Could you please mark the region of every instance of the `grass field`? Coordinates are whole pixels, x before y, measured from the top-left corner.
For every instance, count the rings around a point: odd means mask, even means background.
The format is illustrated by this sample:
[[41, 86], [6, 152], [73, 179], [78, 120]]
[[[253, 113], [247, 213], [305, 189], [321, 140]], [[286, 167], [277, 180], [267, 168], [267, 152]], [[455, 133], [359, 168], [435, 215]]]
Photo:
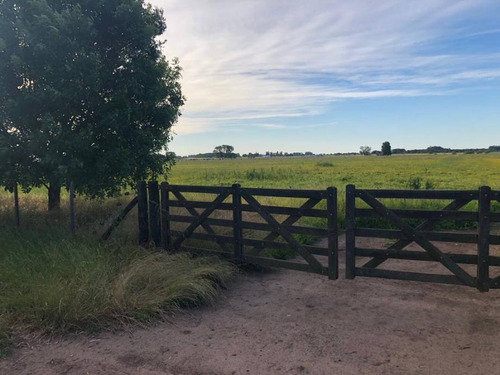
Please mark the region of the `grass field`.
[[420, 179], [421, 188], [427, 187], [435, 189], [475, 189], [482, 185], [488, 185], [494, 188], [500, 189], [500, 153], [490, 153], [486, 154], [454, 154], [393, 155], [389, 157], [365, 156], [343, 156], [271, 158], [217, 160], [192, 160], [182, 159], [173, 167], [168, 181], [173, 184], [226, 185], [239, 183], [245, 186], [258, 187], [293, 188], [325, 189], [330, 186], [335, 186], [342, 190], [348, 184], [354, 184], [360, 188], [388, 188], [392, 189], [415, 188], [416, 179]]

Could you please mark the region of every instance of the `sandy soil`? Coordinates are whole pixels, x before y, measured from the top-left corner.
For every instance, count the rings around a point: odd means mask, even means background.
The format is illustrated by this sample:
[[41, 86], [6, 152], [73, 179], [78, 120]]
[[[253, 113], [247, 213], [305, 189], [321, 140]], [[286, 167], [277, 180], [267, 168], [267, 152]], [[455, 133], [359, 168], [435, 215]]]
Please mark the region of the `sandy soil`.
[[[83, 336], [17, 350], [11, 358], [0, 362], [0, 374], [177, 374], [181, 375], [242, 374], [500, 374], [500, 358], [498, 346], [500, 339], [500, 290], [483, 293], [468, 287], [365, 278], [331, 281], [322, 276], [292, 271], [279, 270], [266, 273], [242, 273], [215, 306], [203, 308], [175, 316], [172, 321], [153, 328], [115, 334], [107, 333], [92, 337]], [[370, 245], [383, 245], [372, 240]], [[446, 244], [455, 249], [458, 245]]]

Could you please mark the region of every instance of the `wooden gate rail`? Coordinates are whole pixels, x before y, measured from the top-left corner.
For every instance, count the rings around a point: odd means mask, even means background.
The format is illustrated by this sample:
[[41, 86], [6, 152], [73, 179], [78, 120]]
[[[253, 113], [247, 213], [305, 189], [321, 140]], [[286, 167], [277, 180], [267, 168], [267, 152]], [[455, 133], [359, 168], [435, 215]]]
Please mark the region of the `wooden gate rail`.
[[[459, 284], [477, 287], [480, 291], [487, 291], [490, 287], [495, 288], [500, 287], [500, 277], [489, 279], [489, 266], [500, 266], [500, 257], [489, 256], [489, 244], [500, 244], [500, 236], [490, 235], [490, 222], [500, 221], [500, 214], [490, 212], [491, 200], [498, 200], [500, 194], [487, 187], [482, 187], [477, 191], [427, 191], [405, 190], [357, 190], [354, 185], [348, 185], [346, 191], [346, 277], [351, 279], [357, 276], [380, 277], [386, 278]], [[450, 271], [452, 275], [444, 275], [376, 269], [388, 259], [397, 259], [439, 262]], [[454, 200], [441, 210], [413, 210], [389, 209], [376, 198], [427, 199]], [[451, 220], [478, 221], [478, 234], [443, 232], [431, 232], [441, 220]], [[478, 244], [477, 255], [444, 253], [430, 241], [452, 241]], [[356, 247], [356, 237], [367, 237], [393, 238], [398, 240], [386, 249], [369, 249]], [[398, 229], [356, 228], [356, 217], [380, 217], [387, 220]], [[477, 277], [470, 274], [457, 264], [477, 264]], [[478, 211], [457, 211], [473, 200], [478, 200]], [[410, 218], [424, 220], [421, 224], [414, 228], [406, 223], [402, 218]], [[356, 267], [356, 256], [371, 257], [372, 259], [360, 267]], [[426, 252], [403, 250], [407, 246], [414, 242], [423, 248]], [[356, 208], [356, 198], [363, 200], [371, 209]]]

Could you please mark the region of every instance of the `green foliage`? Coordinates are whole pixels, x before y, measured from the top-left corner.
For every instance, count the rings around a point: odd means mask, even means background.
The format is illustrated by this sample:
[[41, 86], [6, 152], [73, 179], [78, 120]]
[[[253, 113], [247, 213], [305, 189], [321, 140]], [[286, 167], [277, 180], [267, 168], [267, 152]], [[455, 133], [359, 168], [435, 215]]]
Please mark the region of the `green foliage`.
[[238, 155], [234, 153], [234, 147], [229, 145], [221, 145], [215, 147], [213, 153], [214, 156], [218, 158], [236, 158]]
[[147, 322], [175, 309], [213, 301], [221, 285], [225, 284], [234, 272], [233, 266], [216, 258], [199, 257], [195, 258], [185, 254], [171, 255], [139, 249], [134, 246], [99, 245], [92, 239], [85, 237], [68, 238], [62, 231], [55, 228], [49, 230], [24, 230], [20, 232], [8, 228], [0, 229], [0, 238], [5, 239], [0, 250], [0, 329], [2, 321], [7, 322], [0, 331], [0, 344], [7, 348], [9, 327], [37, 329], [46, 332], [89, 331], [118, 327], [123, 324], [140, 321]]
[[0, 184], [10, 187], [17, 181], [26, 189], [36, 186], [49, 185], [59, 188], [73, 181], [78, 192], [91, 196], [117, 193], [127, 183], [139, 178], [164, 173], [171, 159], [163, 153], [170, 138], [170, 129], [180, 114], [179, 109], [184, 102], [179, 81], [182, 72], [176, 60], [167, 62], [161, 52], [162, 43], [157, 40], [166, 27], [161, 11], [146, 5], [142, 0], [81, 0], [70, 2], [55, 0], [33, 0], [25, 1], [5, 0], [0, 3], [0, 160]]
[[381, 148], [381, 152], [383, 156], [388, 156], [392, 154], [391, 146], [389, 142], [388, 141], [384, 141]]
[[434, 184], [431, 181], [427, 180], [424, 182], [422, 178], [417, 176], [418, 177], [410, 177], [410, 178], [407, 183], [407, 187], [410, 189], [419, 190], [421, 189], [430, 190], [435, 188]]
[[319, 167], [334, 167], [334, 164], [330, 162], [318, 162], [316, 165]]
[[360, 154], [362, 155], [366, 155], [366, 156], [370, 155], [372, 150], [371, 147], [367, 146], [361, 146], [360, 149]]

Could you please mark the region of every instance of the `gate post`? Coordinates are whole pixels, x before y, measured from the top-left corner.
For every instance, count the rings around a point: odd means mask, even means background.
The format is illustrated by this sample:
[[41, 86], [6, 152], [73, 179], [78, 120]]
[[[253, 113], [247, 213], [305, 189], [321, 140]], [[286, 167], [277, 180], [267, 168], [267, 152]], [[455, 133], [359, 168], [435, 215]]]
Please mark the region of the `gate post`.
[[148, 210], [147, 187], [145, 181], [141, 181], [137, 183], [138, 206], [138, 226], [139, 232], [138, 237], [139, 241], [139, 245], [144, 246], [149, 242], [149, 233]]
[[490, 224], [491, 187], [486, 186], [479, 187], [479, 194], [478, 207], [479, 211], [478, 234], [478, 254], [477, 277], [477, 287], [479, 291], [485, 292], [489, 290], [489, 246]]
[[237, 261], [242, 261], [243, 257], [243, 236], [241, 224], [242, 220], [242, 210], [241, 203], [242, 205], [241, 196], [241, 184], [233, 184], [232, 187], [233, 209], [233, 224], [234, 246], [234, 259]]
[[162, 245], [165, 250], [169, 250], [171, 246], [170, 219], [169, 204], [169, 192], [167, 188], [169, 183], [163, 181], [161, 184], [161, 225]]
[[333, 280], [338, 278], [338, 234], [337, 189], [334, 187], [329, 187], [326, 192], [327, 206], [328, 228], [328, 277]]
[[149, 214], [150, 226], [151, 238], [155, 245], [157, 247], [161, 246], [160, 215], [159, 214], [160, 205], [159, 198], [159, 189], [157, 181], [150, 181], [148, 185], [149, 201]]
[[346, 242], [346, 279], [355, 279], [355, 185], [350, 185], [346, 186], [345, 224], [346, 230], [345, 236]]

